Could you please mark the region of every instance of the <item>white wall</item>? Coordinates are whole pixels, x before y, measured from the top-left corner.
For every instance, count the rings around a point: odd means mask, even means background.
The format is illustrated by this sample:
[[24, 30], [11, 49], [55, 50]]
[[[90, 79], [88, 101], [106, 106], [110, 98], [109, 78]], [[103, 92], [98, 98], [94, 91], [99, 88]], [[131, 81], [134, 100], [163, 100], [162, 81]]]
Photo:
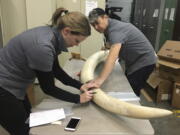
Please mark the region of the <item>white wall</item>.
[[25, 0], [0, 0], [1, 20], [0, 18], [2, 25], [1, 23], [2, 28], [3, 40], [4, 45], [13, 37], [18, 34], [25, 30], [26, 30], [26, 13]]
[[47, 25], [50, 22], [51, 18], [52, 15], [56, 8], [56, 0], [26, 0], [26, 5], [27, 23], [27, 27], [28, 29], [31, 28], [43, 25]]
[[[79, 11], [85, 14], [87, 9], [86, 4], [87, 1], [93, 2], [97, 2], [98, 7], [105, 8], [105, 0], [0, 0], [1, 21], [2, 25], [2, 26], [3, 41], [5, 45], [11, 38], [27, 29], [42, 25], [45, 25], [49, 23], [53, 13], [57, 7], [64, 7], [70, 10], [71, 11]], [[99, 50], [103, 45], [103, 36], [97, 32], [92, 28], [92, 34], [88, 39], [83, 42], [82, 42], [80, 46], [69, 49], [71, 53], [72, 52], [80, 53], [83, 58], [87, 58], [88, 57], [95, 52]], [[67, 60], [71, 57], [70, 53], [63, 53], [60, 57], [60, 65], [64, 65], [66, 61]]]
[[[82, 43], [80, 47], [81, 51], [80, 50], [82, 57], [87, 58], [94, 53], [101, 49], [104, 44], [103, 35], [104, 34], [101, 34], [96, 31], [95, 31], [93, 27], [91, 27], [92, 31], [90, 32], [92, 32], [90, 37], [88, 37], [88, 39]], [[85, 15], [87, 8], [86, 1], [92, 1], [97, 2], [99, 8], [101, 8], [105, 9], [105, 0], [82, 0], [81, 4], [82, 10], [81, 9], [82, 13], [84, 13]]]
[[[71, 52], [80, 53], [82, 58], [87, 58], [92, 54], [97, 51], [100, 50], [104, 43], [103, 42], [103, 35], [96, 32], [92, 27], [92, 32], [91, 36], [90, 36], [84, 41], [79, 45], [81, 46], [70, 48], [72, 49], [67, 49]], [[97, 2], [97, 6], [101, 8], [105, 8], [105, 0], [57, 0], [57, 6], [60, 7], [64, 7], [70, 11], [79, 11], [83, 13], [84, 14], [86, 13], [87, 7], [86, 2], [90, 1], [91, 2]], [[60, 59], [62, 59], [66, 60], [71, 57], [70, 54], [65, 53], [67, 54], [62, 54], [60, 57]]]

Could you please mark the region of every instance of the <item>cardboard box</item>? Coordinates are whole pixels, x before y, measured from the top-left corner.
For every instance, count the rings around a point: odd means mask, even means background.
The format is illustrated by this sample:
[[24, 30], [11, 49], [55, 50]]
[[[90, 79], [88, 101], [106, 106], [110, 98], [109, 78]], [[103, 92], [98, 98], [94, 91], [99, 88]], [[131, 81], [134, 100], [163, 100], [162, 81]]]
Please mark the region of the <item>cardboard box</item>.
[[173, 86], [173, 82], [162, 78], [160, 77], [158, 72], [153, 72], [149, 77], [147, 81], [147, 82], [155, 91], [156, 92], [157, 92], [156, 102], [166, 101], [167, 100], [171, 99], [172, 92]]
[[159, 69], [159, 73], [160, 77], [171, 81], [178, 81], [176, 82], [180, 81], [180, 41], [175, 41], [167, 40], [160, 50], [157, 54], [159, 59], [158, 58]]
[[159, 70], [167, 72], [169, 72], [175, 75], [180, 76], [180, 69], [171, 68], [165, 65], [163, 65], [159, 64]]
[[158, 55], [160, 59], [165, 60], [172, 62], [180, 63], [180, 41], [175, 41], [167, 40], [160, 50], [157, 54]]
[[172, 98], [172, 105], [173, 107], [180, 108], [180, 83], [174, 83], [174, 86]]
[[175, 69], [168, 67], [164, 65], [161, 65], [160, 63], [159, 68], [159, 76], [162, 78], [172, 81], [176, 82], [180, 82], [180, 69]]
[[180, 68], [180, 63], [177, 63], [165, 60], [161, 59], [158, 59], [158, 63], [159, 65], [163, 65], [173, 69], [175, 69], [179, 70]]

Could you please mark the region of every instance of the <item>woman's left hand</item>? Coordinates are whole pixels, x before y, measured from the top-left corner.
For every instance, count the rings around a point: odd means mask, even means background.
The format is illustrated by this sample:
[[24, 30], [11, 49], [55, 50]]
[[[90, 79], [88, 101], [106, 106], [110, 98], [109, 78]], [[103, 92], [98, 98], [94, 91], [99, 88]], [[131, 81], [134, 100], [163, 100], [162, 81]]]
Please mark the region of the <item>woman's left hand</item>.
[[88, 83], [83, 84], [80, 89], [82, 91], [86, 91], [91, 90], [97, 88], [99, 88], [97, 84], [92, 82], [88, 82]]

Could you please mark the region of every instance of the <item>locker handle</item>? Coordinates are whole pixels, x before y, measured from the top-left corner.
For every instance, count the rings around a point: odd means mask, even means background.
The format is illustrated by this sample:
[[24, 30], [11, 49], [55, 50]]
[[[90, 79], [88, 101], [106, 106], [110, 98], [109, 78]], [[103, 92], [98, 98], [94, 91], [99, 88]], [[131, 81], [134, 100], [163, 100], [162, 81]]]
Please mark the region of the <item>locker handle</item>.
[[167, 29], [163, 30], [166, 32], [169, 32], [169, 30]]
[[180, 50], [175, 50], [176, 53], [180, 53]]
[[154, 27], [152, 26], [148, 27], [151, 29], [154, 29]]
[[168, 57], [173, 57], [173, 55], [167, 54]]

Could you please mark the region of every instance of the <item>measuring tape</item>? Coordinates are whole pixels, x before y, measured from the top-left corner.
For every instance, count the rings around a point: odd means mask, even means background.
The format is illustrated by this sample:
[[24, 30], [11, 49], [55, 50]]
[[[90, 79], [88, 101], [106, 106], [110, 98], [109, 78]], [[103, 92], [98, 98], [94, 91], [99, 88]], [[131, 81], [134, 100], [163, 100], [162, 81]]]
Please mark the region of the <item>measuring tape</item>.
[[180, 118], [180, 110], [173, 110], [174, 115], [179, 118]]

